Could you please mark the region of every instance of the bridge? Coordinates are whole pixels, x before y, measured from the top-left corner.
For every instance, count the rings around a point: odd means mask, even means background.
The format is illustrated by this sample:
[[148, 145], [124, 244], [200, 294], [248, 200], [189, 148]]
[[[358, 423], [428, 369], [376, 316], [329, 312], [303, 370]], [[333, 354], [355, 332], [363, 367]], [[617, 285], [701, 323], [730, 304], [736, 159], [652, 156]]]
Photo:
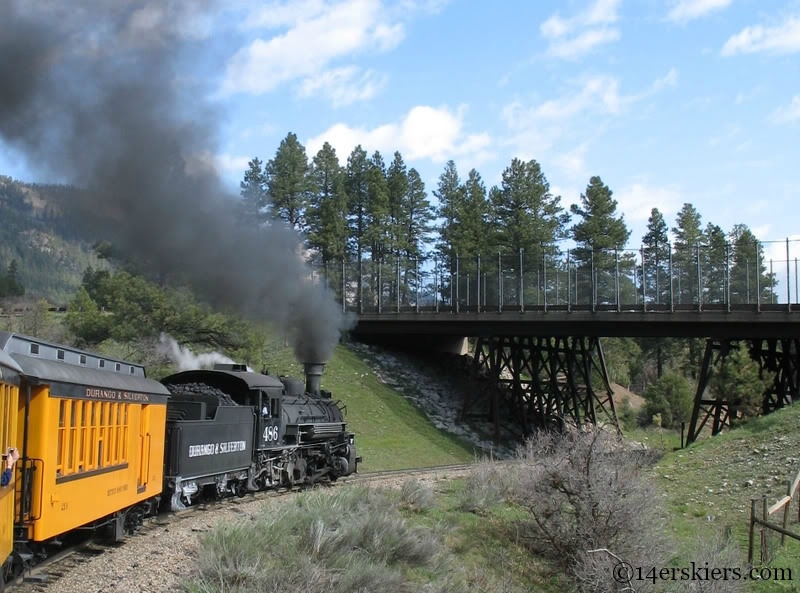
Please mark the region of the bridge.
[[729, 250], [715, 260], [698, 246], [677, 264], [678, 254], [671, 250], [667, 262], [652, 258], [642, 249], [638, 256], [618, 250], [590, 253], [590, 258], [572, 259], [570, 252], [525, 258], [523, 253], [485, 258], [474, 256], [422, 263], [418, 259], [398, 258], [376, 261], [344, 262], [319, 269], [344, 310], [357, 314], [358, 321], [352, 332], [359, 339], [420, 345], [444, 345], [468, 337], [474, 339], [474, 369], [478, 376], [490, 377], [496, 389], [464, 394], [462, 417], [481, 416], [493, 421], [498, 435], [501, 419], [512, 421], [523, 435], [545, 425], [606, 421], [620, 429], [600, 340], [605, 337], [702, 338], [706, 340], [687, 441], [694, 442], [707, 426], [716, 435], [737, 418], [739, 402], [706, 393], [713, 370], [736, 344], [744, 344], [764, 372], [774, 373], [775, 381], [763, 396], [764, 414], [800, 399], [800, 299], [798, 295], [798, 257], [794, 257], [787, 239], [785, 260], [761, 260], [757, 249], [753, 261], [734, 261]]

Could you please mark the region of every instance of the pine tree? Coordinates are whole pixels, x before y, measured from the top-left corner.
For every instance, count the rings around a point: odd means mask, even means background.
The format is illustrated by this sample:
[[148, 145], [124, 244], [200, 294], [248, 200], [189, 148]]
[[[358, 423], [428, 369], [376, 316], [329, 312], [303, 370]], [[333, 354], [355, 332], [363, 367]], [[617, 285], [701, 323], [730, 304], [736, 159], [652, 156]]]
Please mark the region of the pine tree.
[[451, 274], [454, 270], [453, 260], [459, 252], [462, 232], [461, 221], [461, 215], [464, 199], [464, 189], [461, 184], [454, 161], [450, 160], [446, 164], [443, 172], [439, 178], [437, 188], [433, 193], [439, 202], [437, 213], [442, 220], [439, 230], [439, 241], [437, 245], [437, 251], [447, 264]]
[[281, 141], [274, 158], [268, 162], [266, 167], [267, 183], [267, 190], [273, 206], [275, 215], [297, 230], [302, 230], [304, 226], [304, 216], [310, 194], [313, 190], [313, 183], [310, 173], [310, 169], [305, 149], [294, 133], [289, 133], [285, 139]]
[[[0, 274], [0, 298], [8, 296], [8, 291], [6, 278], [6, 274]], [[2, 263], [0, 263], [0, 270], [4, 269], [3, 268]], [[0, 175], [0, 180], [4, 179]]]
[[534, 160], [526, 162], [515, 158], [502, 174], [502, 182], [498, 191], [490, 194], [495, 232], [500, 249], [506, 253], [517, 254], [522, 250], [527, 260], [533, 262], [541, 262], [546, 249], [548, 253], [554, 252], [554, 244], [565, 236], [565, 226], [569, 218], [560, 204], [560, 197], [551, 195], [550, 187], [538, 162]]
[[731, 303], [735, 304], [744, 303], [757, 303], [760, 293], [760, 303], [768, 303], [773, 301], [776, 281], [774, 277], [769, 275], [764, 257], [763, 245], [756, 238], [746, 225], [739, 224], [734, 226], [730, 236], [733, 252], [731, 256], [732, 264], [730, 274], [730, 281]]
[[25, 293], [25, 288], [19, 279], [18, 264], [16, 260], [12, 260], [8, 267], [5, 282], [5, 289], [7, 296], [23, 296]]
[[579, 220], [572, 226], [572, 238], [577, 244], [574, 254], [575, 263], [581, 270], [588, 271], [594, 270], [594, 280], [590, 277], [578, 285], [578, 291], [581, 299], [593, 303], [616, 303], [616, 273], [618, 265], [620, 272], [619, 277], [620, 301], [630, 302], [635, 295], [631, 294], [633, 287], [623, 273], [635, 266], [633, 255], [622, 251], [626, 247], [630, 234], [623, 215], [616, 216], [617, 202], [608, 186], [604, 185], [600, 177], [593, 176], [580, 200], [580, 205], [572, 204], [570, 210]]
[[488, 200], [486, 188], [477, 170], [471, 169], [463, 186], [463, 200], [459, 217], [459, 225], [461, 234], [462, 250], [465, 254], [469, 253], [488, 256], [491, 250], [496, 247], [496, 240], [493, 236], [489, 222], [490, 212], [490, 204]]
[[344, 169], [340, 166], [335, 149], [326, 141], [313, 160], [311, 176], [314, 184], [310, 197], [306, 217], [307, 221], [309, 246], [318, 252], [323, 263], [341, 262], [348, 254], [347, 199], [345, 190]]
[[386, 169], [384, 161], [380, 152], [376, 151], [370, 159], [367, 174], [367, 202], [366, 211], [367, 217], [366, 236], [371, 258], [375, 262], [381, 261], [390, 253], [389, 246], [390, 239], [389, 232], [389, 195], [386, 176]]
[[648, 220], [647, 231], [643, 238], [643, 246], [645, 262], [645, 294], [657, 304], [666, 304], [670, 302], [670, 270], [669, 266], [670, 248], [667, 223], [658, 208], [653, 208]]
[[697, 249], [703, 237], [701, 226], [701, 216], [691, 203], [685, 203], [677, 216], [676, 225], [672, 230], [675, 237], [675, 242], [673, 258], [673, 267], [676, 284], [676, 303], [681, 304], [698, 303]]
[[734, 421], [740, 416], [745, 419], [760, 415], [763, 410], [764, 394], [774, 381], [774, 372], [767, 370], [761, 371], [758, 363], [751, 356], [746, 346], [740, 344], [735, 346], [722, 360], [719, 369], [711, 377], [709, 388], [716, 398], [726, 400], [731, 404], [731, 416]]
[[261, 161], [256, 157], [248, 162], [248, 168], [240, 185], [240, 193], [242, 200], [241, 221], [248, 224], [258, 224], [264, 222], [268, 216], [267, 212], [270, 206], [267, 191], [267, 178]]
[[703, 302], [713, 304], [726, 303], [726, 298], [728, 275], [728, 245], [726, 235], [719, 226], [708, 223], [704, 232], [704, 238], [701, 250], [701, 269]]
[[403, 230], [400, 243], [403, 247], [404, 253], [408, 258], [421, 258], [425, 252], [425, 247], [434, 217], [434, 213], [426, 192], [424, 183], [416, 169], [412, 168], [408, 172], [408, 178], [407, 191], [403, 205], [401, 222]]
[[393, 254], [398, 254], [408, 249], [403, 243], [403, 211], [409, 187], [409, 179], [407, 169], [400, 152], [395, 152], [393, 160], [387, 171], [388, 215], [386, 249]]
[[348, 158], [346, 170], [346, 190], [349, 200], [349, 212], [348, 221], [350, 232], [350, 237], [357, 260], [362, 261], [367, 245], [367, 239], [366, 235], [368, 224], [368, 174], [370, 167], [366, 152], [359, 144], [353, 150]]

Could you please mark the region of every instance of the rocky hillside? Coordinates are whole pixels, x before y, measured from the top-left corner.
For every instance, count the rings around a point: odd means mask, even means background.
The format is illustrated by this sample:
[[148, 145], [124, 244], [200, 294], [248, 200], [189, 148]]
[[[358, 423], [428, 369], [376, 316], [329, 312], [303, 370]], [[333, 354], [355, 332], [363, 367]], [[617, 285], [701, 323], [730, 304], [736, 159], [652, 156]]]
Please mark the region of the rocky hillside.
[[17, 261], [18, 277], [25, 289], [27, 300], [44, 298], [57, 305], [66, 304], [80, 284], [84, 270], [89, 266], [96, 268], [105, 268], [105, 262], [97, 257], [89, 242], [82, 240], [62, 214], [74, 189], [61, 186], [35, 185], [25, 184], [0, 174], [0, 268], [6, 269], [12, 261]]

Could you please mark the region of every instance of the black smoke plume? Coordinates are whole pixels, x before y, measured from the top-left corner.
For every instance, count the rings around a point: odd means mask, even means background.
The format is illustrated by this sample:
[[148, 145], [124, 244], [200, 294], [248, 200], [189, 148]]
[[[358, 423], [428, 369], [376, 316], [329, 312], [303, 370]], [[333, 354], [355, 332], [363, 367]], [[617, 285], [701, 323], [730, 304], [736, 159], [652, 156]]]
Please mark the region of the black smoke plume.
[[277, 222], [266, 228], [245, 230], [237, 221], [237, 198], [226, 191], [212, 167], [202, 165], [202, 158], [216, 153], [215, 139], [221, 114], [207, 100], [202, 78], [193, 80], [186, 65], [214, 40], [202, 39], [202, 20], [214, 17], [212, 2], [177, 0], [0, 0], [0, 139], [23, 154], [35, 170], [83, 189], [67, 209], [72, 218], [80, 219], [96, 239], [106, 239], [158, 273], [188, 281], [197, 292], [216, 305], [234, 309], [251, 318], [267, 320], [288, 336], [300, 361], [327, 362], [342, 332], [350, 324], [328, 290], [308, 280], [309, 271], [300, 255], [298, 235]]

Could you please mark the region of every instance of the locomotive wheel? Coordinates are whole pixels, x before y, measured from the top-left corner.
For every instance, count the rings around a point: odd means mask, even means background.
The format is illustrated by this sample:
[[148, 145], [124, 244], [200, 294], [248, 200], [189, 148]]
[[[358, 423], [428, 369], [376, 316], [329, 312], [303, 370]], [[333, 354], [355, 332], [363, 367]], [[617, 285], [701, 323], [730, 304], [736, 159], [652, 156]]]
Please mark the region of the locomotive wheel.
[[230, 490], [233, 495], [239, 498], [245, 497], [246, 492], [246, 488], [244, 484], [237, 481], [233, 481], [230, 486]]

